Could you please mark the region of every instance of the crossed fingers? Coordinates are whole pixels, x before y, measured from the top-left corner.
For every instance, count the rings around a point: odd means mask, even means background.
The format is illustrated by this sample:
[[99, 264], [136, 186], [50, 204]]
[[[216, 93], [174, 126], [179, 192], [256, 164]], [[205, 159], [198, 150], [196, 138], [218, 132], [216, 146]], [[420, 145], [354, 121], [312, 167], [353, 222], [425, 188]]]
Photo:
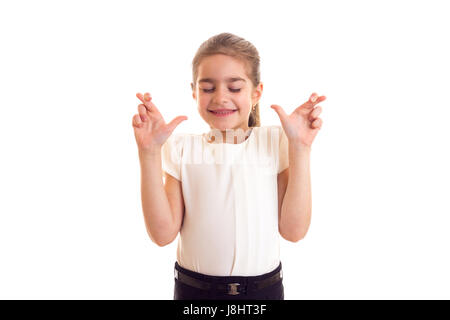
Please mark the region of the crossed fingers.
[[138, 110], [140, 111], [140, 115], [142, 113], [148, 112], [149, 114], [153, 112], [159, 114], [159, 112], [155, 105], [153, 104], [151, 95], [147, 92], [143, 95], [141, 93], [137, 93], [136, 96], [136, 97], [143, 103], [138, 106]]
[[308, 101], [303, 104], [300, 108], [309, 111], [308, 120], [311, 121], [311, 126], [313, 129], [320, 128], [322, 124], [322, 119], [318, 117], [322, 111], [322, 107], [320, 106], [315, 106], [319, 103], [325, 100], [327, 98], [324, 96], [319, 96], [315, 93], [313, 93]]
[[303, 108], [310, 109], [314, 108], [315, 105], [325, 100], [327, 98], [324, 96], [319, 96], [315, 93], [313, 93], [310, 97], [310, 99], [301, 106]]

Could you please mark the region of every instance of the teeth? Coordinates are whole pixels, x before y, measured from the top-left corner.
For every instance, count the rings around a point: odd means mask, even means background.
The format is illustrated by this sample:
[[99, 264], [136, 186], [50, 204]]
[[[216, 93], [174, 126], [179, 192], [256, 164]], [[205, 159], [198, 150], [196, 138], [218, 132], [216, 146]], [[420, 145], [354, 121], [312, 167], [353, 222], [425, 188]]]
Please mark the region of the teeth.
[[219, 112], [213, 111], [213, 113], [224, 114], [233, 112], [236, 110], [231, 110], [229, 111]]

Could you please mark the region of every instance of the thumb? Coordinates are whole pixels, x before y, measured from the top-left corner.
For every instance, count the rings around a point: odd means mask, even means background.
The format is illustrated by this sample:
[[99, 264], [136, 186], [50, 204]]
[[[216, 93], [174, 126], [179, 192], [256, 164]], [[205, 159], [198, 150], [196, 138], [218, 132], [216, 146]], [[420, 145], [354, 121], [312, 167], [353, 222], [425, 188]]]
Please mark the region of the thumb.
[[168, 124], [169, 131], [171, 134], [179, 124], [183, 121], [188, 119], [187, 116], [179, 116], [175, 118], [169, 123]]
[[278, 105], [274, 104], [270, 106], [272, 107], [271, 108], [275, 110], [280, 118], [280, 120], [282, 120], [289, 116], [287, 115], [282, 107]]

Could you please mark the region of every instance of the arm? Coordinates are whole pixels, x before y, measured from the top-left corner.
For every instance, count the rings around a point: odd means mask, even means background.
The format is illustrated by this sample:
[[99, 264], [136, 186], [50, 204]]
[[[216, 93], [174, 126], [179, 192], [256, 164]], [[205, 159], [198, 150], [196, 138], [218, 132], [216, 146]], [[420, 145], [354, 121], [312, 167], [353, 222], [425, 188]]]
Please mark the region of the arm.
[[152, 241], [161, 246], [168, 244], [176, 237], [181, 226], [184, 209], [181, 187], [181, 183], [174, 178], [166, 179], [165, 185], [163, 184], [162, 169], [162, 146], [179, 123], [187, 119], [186, 115], [174, 118], [170, 123], [166, 124], [161, 114], [148, 93], [143, 96], [139, 93], [135, 95], [143, 103], [138, 106], [138, 114], [133, 116], [133, 124], [134, 132], [138, 148], [141, 171], [141, 191], [142, 207], [147, 231]]
[[154, 152], [139, 152], [139, 157], [141, 169], [141, 192], [142, 208], [147, 231], [152, 241], [160, 246], [163, 246], [173, 241], [173, 234], [177, 235], [176, 226], [172, 214], [171, 208], [165, 191], [162, 177], [161, 154], [161, 149], [158, 149]]
[[[277, 105], [270, 106], [277, 112], [288, 140], [289, 165], [289, 169], [280, 173], [278, 178], [280, 189], [279, 199], [282, 199], [281, 208], [279, 208], [279, 229], [281, 234], [285, 239], [296, 242], [302, 239], [306, 234], [309, 228], [311, 217], [312, 204], [311, 193], [310, 170], [310, 160], [311, 146], [314, 139], [322, 125], [322, 119], [318, 117], [322, 109], [317, 104], [325, 100], [325, 96], [319, 96], [314, 92], [306, 103], [304, 103], [293, 111], [290, 115], [286, 114], [283, 108]], [[286, 185], [286, 190], [284, 195], [282, 194]]]
[[310, 156], [311, 148], [306, 146], [298, 147], [295, 144], [289, 143], [289, 175], [286, 190], [282, 201], [279, 225], [280, 234], [287, 240], [294, 242], [301, 240], [306, 234], [310, 224], [312, 207], [311, 187], [310, 176]]

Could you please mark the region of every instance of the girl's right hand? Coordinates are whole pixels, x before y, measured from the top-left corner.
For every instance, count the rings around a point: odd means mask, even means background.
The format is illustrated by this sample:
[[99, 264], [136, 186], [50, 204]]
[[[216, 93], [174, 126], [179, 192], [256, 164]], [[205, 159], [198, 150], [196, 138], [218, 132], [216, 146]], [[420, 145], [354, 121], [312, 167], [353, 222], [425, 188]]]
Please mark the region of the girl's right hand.
[[175, 129], [182, 121], [187, 120], [187, 116], [179, 116], [173, 119], [170, 123], [166, 124], [161, 114], [151, 100], [152, 98], [149, 93], [145, 93], [144, 97], [141, 93], [136, 93], [137, 98], [143, 103], [138, 105], [138, 113], [133, 116], [132, 123], [137, 144], [139, 151], [146, 152], [152, 152], [161, 148], [162, 146]]

